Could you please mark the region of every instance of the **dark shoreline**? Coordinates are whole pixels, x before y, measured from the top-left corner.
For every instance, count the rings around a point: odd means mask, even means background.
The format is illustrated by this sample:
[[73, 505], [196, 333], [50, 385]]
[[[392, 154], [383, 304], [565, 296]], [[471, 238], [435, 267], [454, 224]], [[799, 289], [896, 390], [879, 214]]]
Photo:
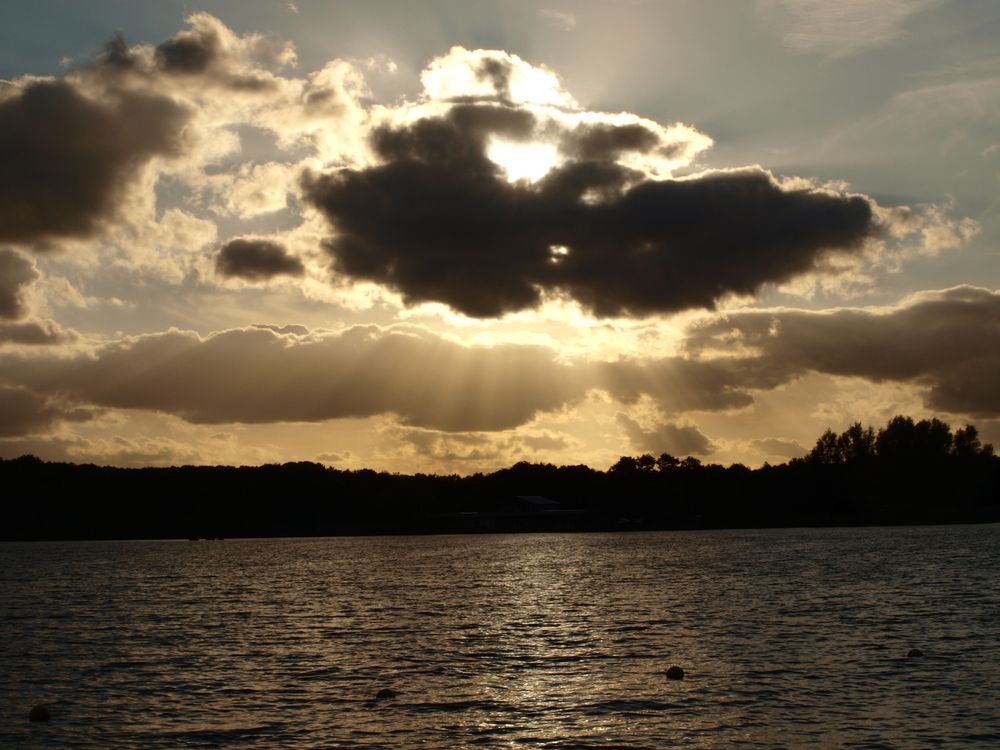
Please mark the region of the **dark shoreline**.
[[649, 470], [626, 462], [603, 473], [588, 467], [522, 463], [493, 473], [467, 476], [408, 475], [332, 469], [312, 462], [254, 467], [182, 467], [129, 469], [43, 462], [33, 457], [0, 461], [0, 540], [141, 539], [201, 539], [468, 533], [594, 532], [713, 529], [915, 525], [1000, 522], [1000, 457], [979, 455], [918, 462], [872, 461], [833, 464], [804, 460], [754, 469], [690, 463]]
[[1000, 525], [1000, 518], [983, 520], [953, 521], [931, 521], [813, 525], [767, 526], [732, 526], [653, 528], [578, 529], [553, 530], [537, 529], [478, 531], [453, 530], [380, 532], [350, 531], [328, 534], [240, 536], [209, 538], [161, 537], [68, 537], [16, 538], [0, 537], [0, 544], [87, 543], [92, 542], [141, 543], [145, 542], [199, 544], [215, 542], [234, 542], [296, 540], [300, 541], [342, 539], [395, 537], [470, 536], [553, 534], [646, 534], [664, 532], [761, 531], [781, 531], [839, 529], [912, 529], [954, 526], [958, 527]]

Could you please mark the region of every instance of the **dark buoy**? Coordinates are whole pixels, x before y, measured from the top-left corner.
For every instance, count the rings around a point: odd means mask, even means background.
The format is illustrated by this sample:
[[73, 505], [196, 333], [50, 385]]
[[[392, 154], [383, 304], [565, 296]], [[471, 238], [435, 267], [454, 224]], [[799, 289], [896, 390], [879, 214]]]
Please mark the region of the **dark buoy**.
[[907, 658], [919, 657], [923, 656], [923, 652], [920, 649], [914, 648], [907, 653]]
[[684, 679], [685, 674], [683, 669], [680, 667], [675, 665], [670, 667], [666, 672], [667, 679], [674, 680], [680, 680]]
[[49, 721], [51, 717], [46, 705], [40, 704], [31, 708], [28, 717], [30, 722], [40, 722]]
[[392, 689], [388, 688], [383, 688], [376, 693], [375, 700], [382, 700], [394, 698], [398, 696], [398, 692]]

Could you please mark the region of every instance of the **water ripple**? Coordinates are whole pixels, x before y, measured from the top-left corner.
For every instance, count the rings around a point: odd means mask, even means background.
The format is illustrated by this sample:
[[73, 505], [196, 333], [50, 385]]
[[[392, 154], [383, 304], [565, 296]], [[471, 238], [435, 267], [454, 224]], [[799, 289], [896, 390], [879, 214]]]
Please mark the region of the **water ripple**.
[[[399, 537], [295, 540], [0, 544], [0, 746], [15, 748], [453, 748], [472, 746], [492, 748], [959, 747], [1000, 747], [1000, 588], [1000, 526], [558, 535]], [[53, 720], [31, 725], [26, 714], [34, 704], [47, 703]], [[666, 669], [676, 663], [687, 671], [683, 681], [666, 680]], [[907, 658], [914, 646], [925, 655]], [[396, 696], [377, 698], [388, 687]]]

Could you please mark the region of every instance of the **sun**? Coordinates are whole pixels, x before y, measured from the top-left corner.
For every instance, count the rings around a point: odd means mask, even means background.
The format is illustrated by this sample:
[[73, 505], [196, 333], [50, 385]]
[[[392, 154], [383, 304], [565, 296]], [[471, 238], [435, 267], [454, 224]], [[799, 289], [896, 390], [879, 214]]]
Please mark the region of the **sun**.
[[487, 157], [503, 169], [508, 180], [512, 182], [523, 180], [533, 183], [545, 176], [560, 160], [559, 154], [554, 145], [538, 142], [516, 142], [497, 139], [491, 142], [487, 150]]

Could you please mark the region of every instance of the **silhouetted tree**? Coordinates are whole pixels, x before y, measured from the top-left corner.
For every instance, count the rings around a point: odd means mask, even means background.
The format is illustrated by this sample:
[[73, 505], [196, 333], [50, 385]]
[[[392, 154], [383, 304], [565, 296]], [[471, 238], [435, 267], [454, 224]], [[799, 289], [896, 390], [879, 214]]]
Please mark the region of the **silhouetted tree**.
[[841, 457], [838, 438], [837, 434], [828, 428], [820, 437], [817, 441], [814, 447], [807, 456], [808, 460], [814, 463], [827, 464], [833, 464], [840, 463]]
[[976, 427], [972, 425], [968, 425], [955, 431], [952, 442], [952, 453], [957, 456], [964, 458], [980, 456], [992, 456], [994, 452], [992, 444], [982, 444], [979, 438], [978, 431]]
[[636, 459], [636, 466], [639, 471], [648, 472], [652, 471], [656, 465], [656, 461], [652, 455], [648, 454], [643, 454]]
[[836, 446], [839, 462], [851, 462], [868, 460], [874, 456], [875, 438], [874, 430], [870, 427], [864, 428], [860, 422], [855, 422], [837, 438]]
[[676, 468], [680, 463], [679, 459], [667, 453], [662, 453], [656, 460], [657, 469], [662, 472]]
[[910, 417], [895, 416], [878, 432], [875, 445], [876, 453], [881, 460], [898, 461], [906, 459], [914, 453], [916, 443], [915, 428], [913, 421]]
[[629, 456], [622, 456], [615, 464], [610, 467], [609, 471], [614, 474], [634, 474], [638, 472], [638, 462], [636, 458]]
[[[467, 476], [409, 475], [368, 470], [342, 471], [307, 462], [252, 467], [198, 466], [133, 469], [43, 462], [32, 455], [0, 462], [0, 538], [15, 539], [196, 537], [408, 533], [467, 530], [470, 516], [485, 521], [480, 527], [501, 531], [602, 529], [989, 521], [1000, 521], [1000, 461], [971, 424], [954, 432], [942, 421], [896, 416], [877, 432], [856, 422], [839, 435], [827, 429], [807, 457], [753, 470], [738, 464], [727, 467], [669, 455], [622, 456], [606, 473], [588, 467], [522, 462], [498, 471]], [[543, 495], [559, 502], [559, 512], [527, 511], [516, 496]]]

